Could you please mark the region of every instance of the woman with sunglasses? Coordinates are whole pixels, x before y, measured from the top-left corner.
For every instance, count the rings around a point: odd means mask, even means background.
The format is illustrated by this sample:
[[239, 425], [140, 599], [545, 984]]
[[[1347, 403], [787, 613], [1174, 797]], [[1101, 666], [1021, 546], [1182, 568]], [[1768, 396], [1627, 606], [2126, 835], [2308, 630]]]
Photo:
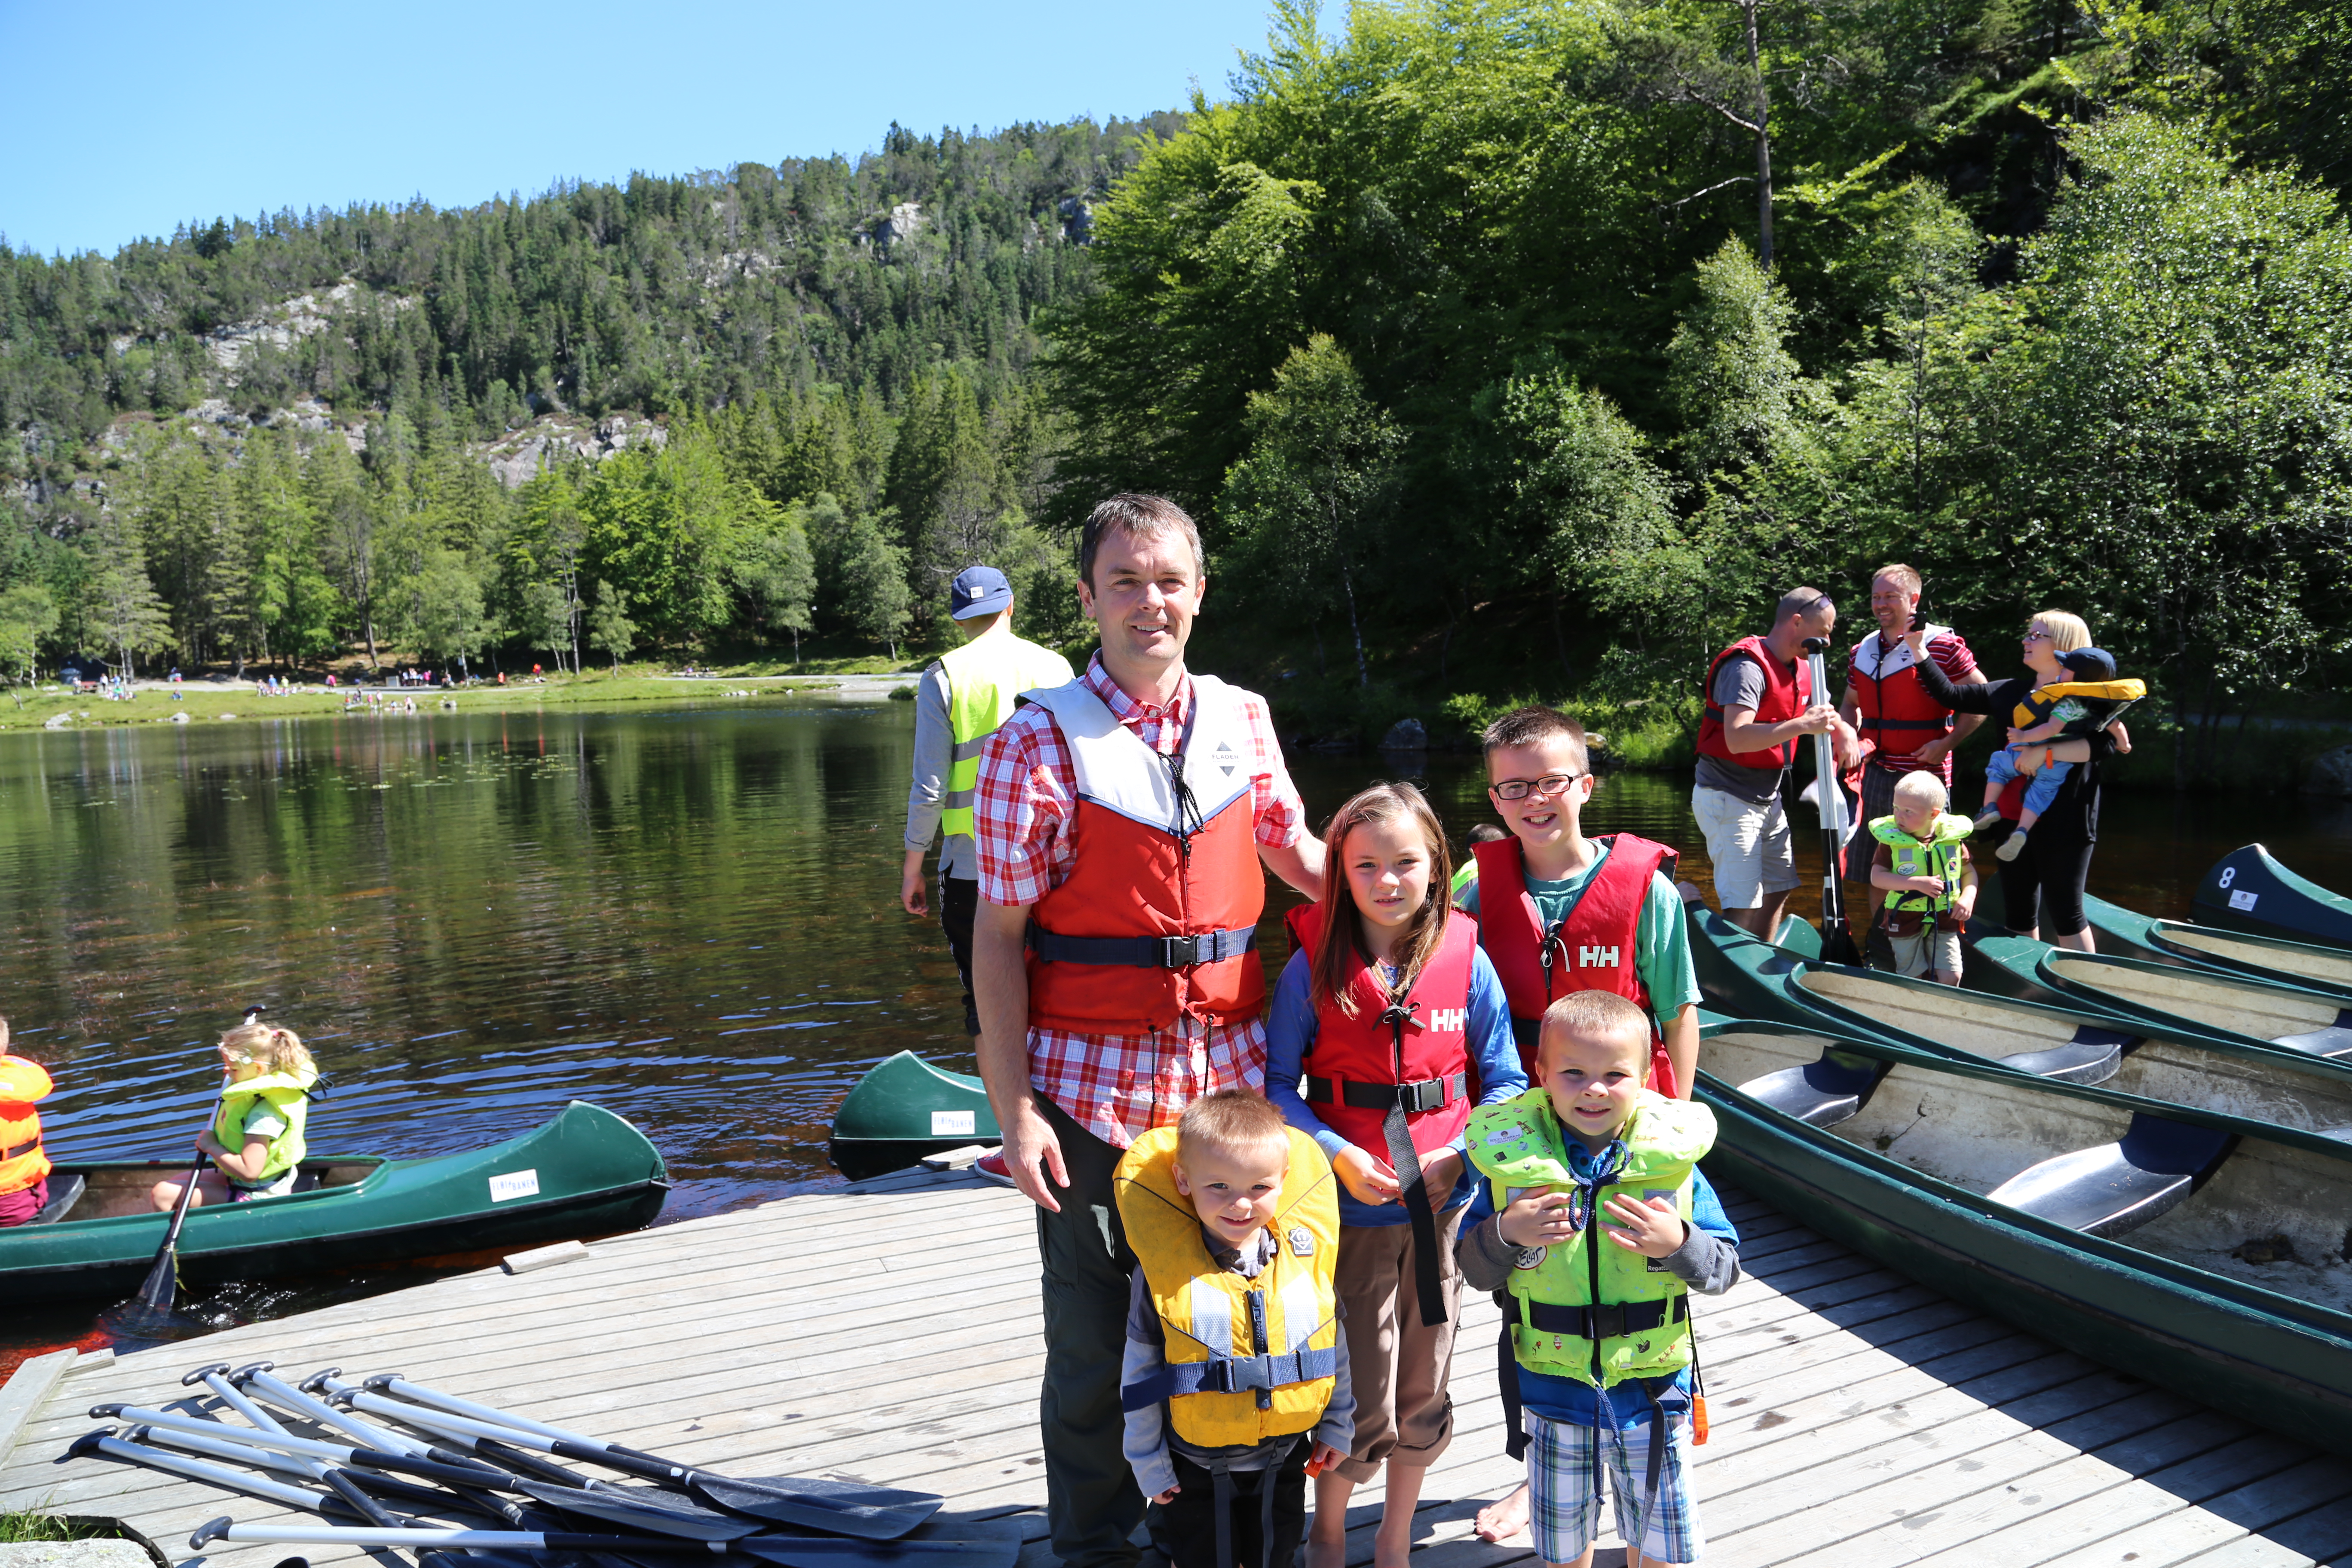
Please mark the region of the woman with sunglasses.
[[[2053, 761], [2084, 764], [2070, 770], [2020, 853], [2000, 869], [2005, 924], [2030, 937], [2042, 938], [2040, 916], [2046, 911], [2051, 928], [2046, 937], [2060, 946], [2087, 952], [2095, 949], [2083, 901], [2090, 858], [2096, 838], [2100, 795], [2099, 762], [2129, 747], [2107, 732], [2088, 737], [2028, 745], [2021, 761], [2031, 773]], [[2047, 609], [2033, 616], [2021, 640], [2027, 675], [1990, 683], [1953, 683], [1924, 656], [1924, 632], [1911, 634], [1921, 684], [1934, 700], [1958, 712], [2009, 715], [2032, 690], [2075, 679], [2060, 656], [2092, 646], [2089, 629], [2080, 616]]]

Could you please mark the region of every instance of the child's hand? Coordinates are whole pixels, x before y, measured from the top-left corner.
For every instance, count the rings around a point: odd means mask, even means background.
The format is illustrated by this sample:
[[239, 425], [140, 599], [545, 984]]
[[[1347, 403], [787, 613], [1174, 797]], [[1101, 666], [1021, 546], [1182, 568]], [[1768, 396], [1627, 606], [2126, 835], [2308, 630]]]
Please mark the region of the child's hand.
[[1958, 895], [1954, 900], [1953, 913], [1964, 926], [1973, 916], [1973, 910], [1976, 900], [1975, 892], [1972, 889]]
[[1569, 1194], [1546, 1191], [1519, 1198], [1508, 1205], [1498, 1217], [1498, 1231], [1503, 1240], [1516, 1247], [1547, 1247], [1567, 1243], [1577, 1234], [1577, 1227], [1570, 1220]]
[[1654, 1198], [1642, 1203], [1621, 1194], [1611, 1198], [1604, 1206], [1605, 1212], [1625, 1228], [1608, 1227], [1607, 1234], [1619, 1245], [1649, 1258], [1664, 1258], [1681, 1247], [1687, 1237], [1686, 1227], [1671, 1198]]
[[1922, 892], [1930, 895], [1938, 895], [1944, 891], [1945, 885], [1940, 879], [1923, 875], [1898, 879], [1905, 890]]
[[1370, 1205], [1384, 1205], [1398, 1200], [1402, 1187], [1390, 1165], [1360, 1147], [1350, 1143], [1332, 1160], [1334, 1171], [1350, 1195]]
[[1462, 1168], [1462, 1154], [1451, 1148], [1433, 1152], [1422, 1161], [1425, 1190], [1433, 1208], [1442, 1208], [1458, 1181]]
[[2108, 726], [2113, 750], [2119, 754], [2129, 754], [2132, 747], [2127, 730], [2121, 721], [2117, 721]]
[[1153, 1503], [1164, 1506], [1173, 1500], [1181, 1492], [1181, 1487], [1172, 1486], [1150, 1500]]
[[194, 1146], [198, 1152], [209, 1158], [216, 1158], [230, 1152], [214, 1135], [209, 1129], [199, 1134]]
[[1306, 1467], [1307, 1475], [1318, 1478], [1347, 1457], [1328, 1444], [1319, 1443], [1315, 1444]]

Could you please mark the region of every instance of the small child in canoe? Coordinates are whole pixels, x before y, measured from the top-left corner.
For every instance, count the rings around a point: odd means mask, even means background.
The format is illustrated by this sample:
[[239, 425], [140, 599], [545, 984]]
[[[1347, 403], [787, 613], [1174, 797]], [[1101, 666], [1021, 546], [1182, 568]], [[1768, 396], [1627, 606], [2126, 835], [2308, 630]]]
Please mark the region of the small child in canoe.
[[2055, 657], [2077, 679], [2038, 686], [2016, 705], [2011, 717], [2011, 741], [1988, 759], [1985, 800], [1974, 826], [1988, 828], [2003, 816], [1998, 803], [2002, 791], [2013, 779], [2031, 777], [2014, 830], [1995, 853], [2002, 862], [2014, 861], [2021, 852], [2032, 827], [2053, 801], [2074, 764], [2053, 758], [2029, 776], [2018, 765], [2025, 747], [2109, 730], [2118, 752], [2128, 752], [2131, 743], [2120, 715], [2146, 693], [2144, 684], [2137, 679], [2117, 679], [2113, 657], [2096, 647], [2078, 647]]
[[1956, 986], [1961, 983], [1961, 933], [1972, 913], [1979, 883], [1965, 842], [1973, 830], [1969, 819], [1946, 812], [1948, 795], [1941, 779], [1932, 772], [1914, 771], [1904, 774], [1893, 787], [1893, 814], [1872, 820], [1867, 826], [1876, 842], [1869, 875], [1870, 886], [1885, 893], [1879, 919], [1894, 950], [1896, 973], [1918, 978], [1931, 974], [1937, 982]]
[[51, 1093], [52, 1082], [47, 1071], [36, 1062], [9, 1054], [10, 1035], [7, 1021], [0, 1017], [0, 1228], [20, 1225], [35, 1217], [48, 1202], [47, 1176], [51, 1166], [44, 1152], [39, 1115], [33, 1103]]
[[1136, 1257], [1121, 1380], [1125, 1455], [1144, 1494], [1160, 1506], [1153, 1542], [1176, 1568], [1290, 1568], [1304, 1533], [1307, 1472], [1338, 1462], [1351, 1442], [1353, 1405], [1334, 1288], [1339, 1238], [1336, 1184], [1325, 1154], [1257, 1092], [1233, 1089], [1193, 1100], [1175, 1126], [1146, 1131], [1118, 1162], [1114, 1186], [1127, 1239]]
[[[320, 1074], [302, 1042], [293, 1031], [249, 1018], [220, 1037], [219, 1047], [225, 1082], [213, 1126], [197, 1139], [197, 1151], [210, 1158], [215, 1169], [201, 1174], [191, 1204], [249, 1201], [291, 1191], [307, 1148], [304, 1136], [309, 1094]], [[161, 1182], [152, 1189], [151, 1198], [156, 1209], [170, 1209], [177, 1203], [183, 1186], [177, 1182]]]

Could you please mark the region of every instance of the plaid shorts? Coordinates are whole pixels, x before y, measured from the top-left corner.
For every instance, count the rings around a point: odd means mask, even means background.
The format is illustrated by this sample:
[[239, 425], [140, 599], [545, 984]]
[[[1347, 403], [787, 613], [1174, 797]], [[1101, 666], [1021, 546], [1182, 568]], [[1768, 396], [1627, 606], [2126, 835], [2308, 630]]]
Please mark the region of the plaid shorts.
[[1644, 1564], [1687, 1564], [1697, 1561], [1706, 1544], [1687, 1481], [1687, 1424], [1673, 1421], [1655, 1496], [1643, 1519], [1652, 1424], [1646, 1419], [1631, 1427], [1597, 1428], [1551, 1420], [1526, 1410], [1531, 1530], [1538, 1554], [1548, 1564], [1575, 1563], [1598, 1534], [1600, 1502], [1593, 1473], [1593, 1443], [1598, 1436], [1614, 1499], [1616, 1530], [1621, 1540], [1631, 1542], [1639, 1531]]

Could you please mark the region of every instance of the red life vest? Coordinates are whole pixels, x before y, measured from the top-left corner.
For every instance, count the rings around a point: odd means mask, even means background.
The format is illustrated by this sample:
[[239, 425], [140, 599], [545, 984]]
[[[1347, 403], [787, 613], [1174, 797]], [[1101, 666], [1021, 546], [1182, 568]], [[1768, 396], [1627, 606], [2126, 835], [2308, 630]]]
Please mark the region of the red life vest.
[[[1443, 942], [1418, 975], [1404, 1003], [1412, 1016], [1404, 1023], [1401, 1058], [1396, 1031], [1384, 1016], [1390, 998], [1352, 942], [1348, 953], [1345, 985], [1357, 1001], [1357, 1016], [1350, 1017], [1330, 998], [1318, 1005], [1316, 1038], [1302, 1065], [1301, 1094], [1327, 1126], [1384, 1162], [1389, 1156], [1381, 1124], [1400, 1085], [1408, 1087], [1404, 1108], [1414, 1150], [1424, 1155], [1448, 1145], [1465, 1127], [1475, 1095], [1467, 1038], [1467, 1012], [1477, 932], [1475, 921], [1451, 910]], [[1312, 956], [1321, 935], [1322, 904], [1296, 907], [1285, 918], [1301, 950]]]
[[[1952, 731], [1954, 715], [1926, 691], [1907, 643], [1898, 641], [1892, 651], [1884, 651], [1880, 636], [1874, 633], [1854, 647], [1849, 658], [1848, 684], [1855, 698], [1859, 716], [1858, 732], [1877, 767], [1899, 773], [1922, 766], [1913, 760], [1918, 746]], [[1953, 635], [1950, 627], [1932, 625], [1926, 627], [1930, 640]], [[1948, 784], [1952, 774], [1948, 753], [1939, 763], [1940, 774]]]
[[1765, 689], [1754, 711], [1753, 721], [1763, 724], [1781, 722], [1799, 716], [1811, 702], [1810, 669], [1804, 659], [1788, 666], [1772, 655], [1762, 637], [1749, 636], [1726, 648], [1711, 662], [1706, 679], [1703, 719], [1696, 747], [1700, 752], [1738, 765], [1761, 770], [1784, 770], [1793, 763], [1797, 742], [1793, 739], [1763, 750], [1734, 752], [1727, 743], [1723, 711], [1714, 696], [1717, 676], [1725, 661], [1738, 655], [1751, 658], [1765, 673]]
[[1526, 880], [1522, 847], [1516, 838], [1475, 845], [1479, 871], [1479, 935], [1504, 988], [1519, 1050], [1531, 1084], [1540, 1084], [1534, 1055], [1541, 1016], [1551, 1002], [1574, 991], [1606, 990], [1633, 1001], [1651, 1016], [1654, 1039], [1652, 1088], [1672, 1099], [1676, 1089], [1673, 1071], [1636, 960], [1639, 920], [1654, 874], [1679, 862], [1676, 851], [1627, 832], [1591, 840], [1608, 852], [1566, 920], [1547, 931]]
[[1032, 909], [1026, 954], [1031, 1023], [1049, 1028], [1129, 1037], [1170, 1028], [1182, 1016], [1212, 1024], [1237, 1024], [1257, 1016], [1266, 987], [1252, 939], [1265, 898], [1252, 809], [1252, 750], [1240, 692], [1220, 680], [1195, 675], [1184, 739], [1176, 758], [1163, 758], [1121, 723], [1082, 680], [1024, 695], [1054, 714], [1074, 762], [1076, 796], [1066, 829], [1075, 856], [1070, 872]]
[[33, 1102], [50, 1094], [53, 1084], [45, 1068], [27, 1059], [0, 1054], [0, 1196], [28, 1189], [46, 1178], [52, 1168], [43, 1148], [40, 1119]]

